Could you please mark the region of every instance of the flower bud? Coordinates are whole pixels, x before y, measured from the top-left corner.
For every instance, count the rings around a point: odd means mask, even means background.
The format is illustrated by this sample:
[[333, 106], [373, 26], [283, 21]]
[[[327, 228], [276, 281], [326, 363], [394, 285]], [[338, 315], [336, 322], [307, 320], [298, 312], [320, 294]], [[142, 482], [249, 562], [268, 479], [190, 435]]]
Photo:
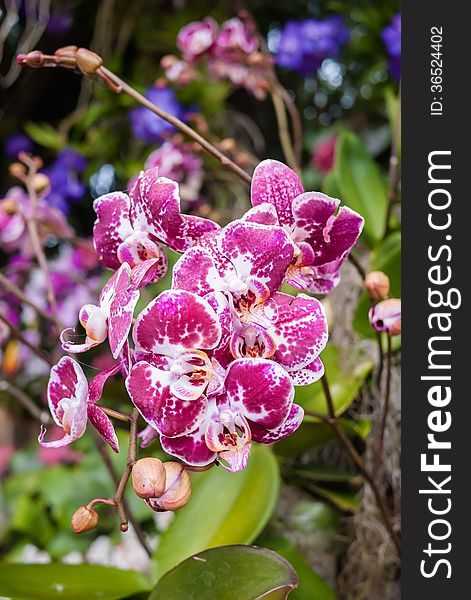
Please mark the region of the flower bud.
[[166, 484], [164, 494], [157, 500], [158, 510], [163, 511], [175, 511], [186, 506], [191, 496], [191, 485], [189, 476], [187, 470], [179, 462], [165, 462], [164, 466], [166, 473]]
[[386, 332], [390, 335], [397, 335], [401, 333], [401, 300], [392, 298], [392, 299], [383, 300], [371, 308], [369, 312], [369, 317], [370, 323], [373, 329], [378, 332]]
[[75, 58], [78, 48], [78, 47], [74, 45], [70, 45], [68, 46], [62, 47], [58, 49], [54, 52], [54, 55], [62, 57]]
[[381, 271], [372, 271], [367, 274], [364, 281], [364, 285], [366, 292], [370, 298], [377, 300], [383, 300], [387, 299], [390, 287], [390, 283], [389, 278], [386, 274]]
[[77, 509], [72, 517], [71, 522], [72, 529], [74, 533], [83, 533], [89, 531], [97, 527], [98, 521], [98, 513], [94, 510], [84, 505]]
[[103, 62], [102, 58], [95, 53], [85, 48], [81, 48], [76, 51], [76, 57], [77, 65], [81, 72], [85, 75], [90, 76], [95, 74], [98, 68], [102, 66]]
[[40, 195], [49, 188], [50, 184], [49, 178], [45, 174], [41, 173], [38, 173], [34, 175], [32, 182], [33, 189], [35, 190], [36, 194]]
[[12, 176], [22, 180], [26, 174], [26, 169], [25, 165], [19, 162], [15, 162], [10, 165], [9, 170], [9, 171]]
[[149, 457], [138, 460], [134, 465], [132, 471], [132, 482], [135, 493], [141, 498], [146, 499], [160, 498], [164, 494], [166, 482], [166, 471], [162, 462], [156, 458]]

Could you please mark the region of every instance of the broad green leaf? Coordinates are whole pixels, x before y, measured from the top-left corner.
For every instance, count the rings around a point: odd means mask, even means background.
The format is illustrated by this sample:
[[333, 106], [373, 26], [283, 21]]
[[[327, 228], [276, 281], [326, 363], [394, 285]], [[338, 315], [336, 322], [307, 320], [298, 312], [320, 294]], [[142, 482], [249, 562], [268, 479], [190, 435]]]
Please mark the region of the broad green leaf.
[[340, 197], [343, 203], [360, 213], [365, 218], [364, 232], [362, 236], [365, 242], [371, 246], [382, 238], [384, 232], [387, 208], [387, 187], [379, 168], [367, 151], [361, 140], [352, 132], [345, 131], [340, 134], [337, 142], [335, 175], [332, 175], [328, 183], [335, 177], [335, 184], [340, 192]]
[[313, 464], [314, 465], [301, 466], [291, 469], [290, 472], [298, 476], [312, 481], [319, 482], [350, 483], [355, 482], [356, 476], [351, 473], [345, 471], [337, 468]]
[[308, 564], [302, 554], [295, 549], [292, 543], [287, 540], [281, 539], [264, 540], [265, 545], [275, 551], [287, 560], [295, 570], [299, 579], [298, 587], [291, 592], [288, 600], [335, 600], [335, 596], [332, 590], [324, 581]]
[[[339, 351], [337, 347], [333, 345], [329, 345], [322, 353], [321, 357], [324, 363], [325, 369], [328, 379], [336, 414], [338, 416], [345, 412], [357, 396], [362, 384], [372, 367], [372, 361], [368, 358], [358, 359], [354, 369], [350, 370], [340, 365], [339, 355]], [[310, 385], [296, 388], [296, 393], [295, 400], [304, 408], [318, 413], [327, 414], [326, 401], [321, 381]]]
[[305, 486], [320, 497], [331, 502], [334, 506], [343, 511], [352, 513], [357, 511], [361, 503], [361, 500], [358, 494], [350, 492], [334, 490], [323, 486], [320, 486], [310, 483]]
[[[384, 241], [373, 253], [369, 271], [382, 271], [390, 278], [390, 297], [400, 297], [401, 293], [401, 236], [400, 232], [394, 232], [387, 237]], [[353, 327], [362, 337], [375, 338], [376, 334], [371, 327], [369, 322], [368, 315], [371, 304], [369, 299], [365, 292], [362, 292], [353, 318]]]
[[188, 505], [177, 513], [169, 528], [163, 534], [154, 556], [155, 573], [159, 577], [191, 555], [220, 545], [251, 543], [265, 526], [274, 509], [279, 489], [279, 475], [277, 461], [268, 447], [255, 445], [252, 450], [246, 470], [235, 473], [230, 473], [220, 467], [201, 473], [195, 473], [192, 477], [192, 496]]
[[117, 600], [138, 592], [150, 590], [150, 582], [140, 573], [99, 566], [85, 565], [72, 566], [52, 563], [43, 565], [27, 564], [28, 565], [2, 563], [0, 567], [0, 596], [12, 597], [16, 600], [52, 600], [60, 598], [66, 600], [80, 600], [96, 598], [102, 600]]
[[64, 146], [64, 140], [58, 130], [51, 125], [46, 123], [34, 123], [30, 122], [25, 125], [25, 129], [27, 133], [32, 139], [36, 143], [44, 147], [59, 150]]
[[286, 560], [271, 550], [254, 546], [240, 545], [229, 545], [211, 549], [190, 557], [171, 570], [160, 579], [148, 600], [187, 600], [191, 598], [213, 600], [255, 600], [259, 599], [284, 600], [297, 585], [296, 572]]

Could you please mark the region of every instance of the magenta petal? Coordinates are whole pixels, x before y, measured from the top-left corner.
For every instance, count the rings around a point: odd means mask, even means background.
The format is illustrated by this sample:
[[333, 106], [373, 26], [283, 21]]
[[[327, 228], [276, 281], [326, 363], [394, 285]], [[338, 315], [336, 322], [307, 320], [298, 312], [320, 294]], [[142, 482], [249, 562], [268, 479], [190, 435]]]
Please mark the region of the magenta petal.
[[278, 316], [276, 322], [270, 327], [269, 332], [276, 344], [276, 350], [273, 359], [288, 370], [296, 370], [310, 364], [320, 353], [324, 348], [328, 339], [328, 329], [325, 311], [321, 303], [317, 299], [301, 294], [295, 297], [286, 294], [278, 293], [272, 296], [278, 307]]
[[190, 401], [180, 400], [170, 394], [171, 372], [163, 371], [144, 361], [142, 361], [133, 366], [131, 373], [126, 382], [127, 389], [131, 399], [145, 420], [162, 434], [170, 437], [186, 434], [195, 429], [203, 419], [206, 411], [207, 399], [203, 396], [196, 400]]
[[135, 307], [139, 298], [139, 291], [135, 289], [130, 285], [131, 269], [127, 263], [123, 263], [118, 272], [115, 287], [115, 294], [110, 306], [110, 312], [108, 320], [108, 337], [111, 351], [114, 358], [116, 359], [128, 337], [132, 322]]
[[296, 431], [303, 421], [304, 413], [303, 409], [299, 405], [293, 404], [286, 420], [280, 427], [271, 430], [262, 428], [256, 423], [250, 423], [252, 434], [252, 439], [257, 442], [265, 444], [272, 444], [290, 435]]
[[119, 444], [112, 422], [99, 406], [93, 404], [89, 404], [87, 410], [88, 418], [93, 426], [110, 446], [114, 452], [119, 453]]
[[223, 287], [223, 282], [212, 257], [204, 248], [196, 247], [186, 251], [175, 264], [173, 269], [172, 288], [184, 290], [191, 292], [199, 296], [203, 296], [210, 292], [219, 290]]
[[202, 236], [210, 232], [214, 232], [220, 230], [220, 226], [212, 220], [193, 215], [182, 215], [184, 223], [185, 243], [185, 250], [193, 246], [199, 242]]
[[236, 360], [229, 366], [225, 383], [227, 397], [232, 408], [238, 410], [248, 419], [266, 428], [273, 429], [280, 426], [285, 420], [289, 413], [294, 396], [294, 388], [288, 373], [280, 366], [270, 360], [245, 358]]
[[244, 281], [254, 278], [260, 282], [268, 286], [270, 293], [279, 289], [294, 255], [294, 247], [286, 232], [279, 226], [268, 226], [237, 220], [225, 227], [218, 239], [218, 245], [221, 252], [233, 265], [239, 278]]
[[290, 372], [289, 374], [295, 386], [302, 386], [309, 385], [319, 380], [323, 376], [324, 372], [324, 366], [320, 358], [316, 358], [314, 361], [305, 367], [295, 371]]
[[129, 197], [125, 194], [121, 192], [114, 192], [97, 198], [92, 205], [98, 217], [95, 222], [93, 231], [94, 245], [100, 261], [104, 266], [115, 270], [119, 268], [120, 262], [117, 256], [117, 251], [119, 246], [133, 231], [129, 218], [130, 202]]
[[233, 316], [231, 308], [226, 296], [221, 292], [211, 292], [206, 294], [204, 298], [213, 309], [217, 315], [221, 328], [221, 338], [215, 350], [225, 348], [228, 344], [233, 331]]
[[279, 225], [278, 216], [274, 205], [268, 202], [264, 202], [253, 207], [243, 215], [242, 220], [266, 225]]
[[320, 265], [345, 258], [357, 240], [363, 228], [364, 220], [359, 214], [347, 207], [341, 207], [335, 217], [334, 213], [340, 201], [317, 192], [309, 192], [298, 197], [293, 204], [293, 212], [296, 222], [295, 241], [307, 241], [312, 247], [315, 254], [313, 265]]
[[92, 380], [89, 385], [88, 394], [88, 402], [94, 404], [99, 401], [102, 395], [104, 386], [109, 377], [110, 377], [117, 373], [121, 368], [121, 363], [120, 362], [107, 369], [102, 371], [95, 376]]
[[159, 438], [159, 434], [157, 430], [152, 427], [151, 425], [147, 425], [143, 430], [139, 432], [137, 436], [141, 441], [140, 447], [145, 448], [152, 444], [155, 440]]
[[189, 292], [181, 290], [170, 290], [162, 293], [145, 308], [137, 318], [133, 331], [133, 336], [137, 349], [157, 354], [164, 354], [168, 356], [176, 356], [184, 349], [211, 349], [217, 346], [221, 337], [221, 327], [217, 316], [209, 304], [203, 299]]
[[178, 183], [165, 177], [158, 177], [158, 168], [152, 168], [141, 172], [134, 187], [130, 192], [131, 200], [131, 221], [135, 229], [147, 232], [177, 252], [185, 251], [186, 247], [184, 220], [180, 214], [180, 200]]
[[263, 160], [256, 168], [252, 177], [251, 194], [251, 201], [253, 206], [266, 202], [272, 204], [276, 209], [278, 216], [279, 223], [282, 225], [292, 225], [294, 221], [291, 208], [294, 199], [304, 191], [300, 180], [294, 171], [281, 162], [274, 160]]
[[168, 260], [163, 250], [159, 258], [151, 258], [139, 264], [132, 269], [131, 278], [131, 283], [133, 288], [139, 289], [157, 281], [163, 277], [166, 274], [168, 266]]
[[198, 466], [205, 466], [216, 460], [217, 454], [209, 449], [206, 444], [205, 439], [206, 423], [204, 422], [196, 429], [191, 434], [178, 437], [170, 438], [161, 435], [160, 441], [164, 451], [171, 455], [180, 459], [189, 465]]

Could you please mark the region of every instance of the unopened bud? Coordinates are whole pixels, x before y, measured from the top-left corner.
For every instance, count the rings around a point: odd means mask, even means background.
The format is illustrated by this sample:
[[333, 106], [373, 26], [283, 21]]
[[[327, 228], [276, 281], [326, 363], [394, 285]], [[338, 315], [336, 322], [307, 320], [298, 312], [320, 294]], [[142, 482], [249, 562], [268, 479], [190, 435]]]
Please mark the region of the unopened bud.
[[84, 505], [77, 509], [72, 517], [71, 522], [72, 529], [74, 533], [83, 533], [89, 531], [97, 527], [98, 521], [98, 513], [94, 510]]
[[26, 168], [24, 164], [17, 162], [13, 163], [9, 166], [9, 171], [12, 176], [22, 180], [26, 174]]
[[81, 48], [77, 50], [75, 57], [76, 57], [77, 65], [81, 72], [85, 75], [90, 76], [95, 74], [98, 68], [102, 66], [103, 62], [102, 58], [95, 53], [85, 48]]
[[72, 58], [75, 58], [77, 53], [78, 47], [74, 45], [70, 45], [57, 49], [54, 53], [56, 56]]
[[364, 281], [364, 285], [366, 292], [370, 298], [378, 300], [385, 300], [388, 296], [390, 287], [390, 283], [389, 278], [384, 272], [380, 271], [372, 271], [367, 274]]
[[236, 146], [235, 141], [233, 138], [224, 138], [219, 144], [219, 148], [221, 152], [228, 153], [234, 151]]
[[369, 317], [370, 323], [373, 329], [378, 332], [386, 332], [390, 335], [397, 335], [401, 333], [401, 300], [392, 298], [392, 299], [383, 300], [371, 308], [369, 312]]
[[132, 482], [135, 493], [141, 498], [146, 499], [155, 498], [159, 498], [165, 493], [166, 477], [166, 472], [163, 462], [156, 458], [149, 457], [140, 459], [134, 464], [132, 471]]
[[32, 185], [34, 190], [36, 194], [40, 195], [49, 188], [50, 184], [50, 180], [44, 173], [38, 173], [34, 175], [32, 181]]
[[161, 497], [147, 501], [150, 507], [159, 512], [168, 511], [175, 511], [186, 506], [191, 496], [191, 485], [189, 476], [187, 471], [182, 464], [175, 462], [165, 462], [164, 466], [166, 473], [166, 479], [165, 492]]
[[34, 50], [26, 54], [21, 54], [17, 55], [16, 60], [17, 64], [26, 64], [30, 67], [37, 68], [41, 67], [43, 62], [43, 56], [44, 56], [42, 52], [38, 50]]

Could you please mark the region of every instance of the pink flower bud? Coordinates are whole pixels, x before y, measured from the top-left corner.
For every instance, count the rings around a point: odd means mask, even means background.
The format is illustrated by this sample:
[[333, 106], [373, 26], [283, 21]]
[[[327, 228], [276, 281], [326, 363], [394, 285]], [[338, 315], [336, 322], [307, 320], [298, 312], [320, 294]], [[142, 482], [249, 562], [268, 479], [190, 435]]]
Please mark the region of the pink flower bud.
[[83, 533], [89, 531], [97, 527], [98, 521], [98, 513], [94, 510], [84, 505], [77, 509], [72, 517], [71, 522], [72, 529], [74, 533]]
[[77, 65], [80, 70], [83, 74], [88, 76], [95, 75], [98, 68], [102, 66], [103, 62], [102, 58], [95, 53], [87, 49], [83, 48], [79, 48], [75, 54]]
[[163, 464], [166, 474], [166, 479], [165, 490], [163, 494], [160, 498], [146, 499], [147, 504], [156, 512], [175, 511], [186, 506], [191, 496], [191, 485], [189, 476], [187, 471], [182, 464], [175, 462], [167, 462]]
[[389, 292], [390, 287], [390, 283], [389, 279], [387, 275], [381, 271], [372, 271], [367, 274], [364, 281], [364, 285], [366, 292], [370, 298], [377, 300], [383, 300], [387, 299]]
[[369, 312], [369, 317], [370, 323], [373, 329], [378, 332], [386, 332], [390, 335], [397, 335], [401, 333], [401, 299], [388, 299], [380, 302], [371, 308]]
[[151, 499], [160, 498], [165, 491], [166, 481], [166, 470], [162, 461], [156, 458], [149, 457], [138, 460], [134, 465], [132, 471], [132, 482], [134, 490], [137, 496], [144, 499]]

